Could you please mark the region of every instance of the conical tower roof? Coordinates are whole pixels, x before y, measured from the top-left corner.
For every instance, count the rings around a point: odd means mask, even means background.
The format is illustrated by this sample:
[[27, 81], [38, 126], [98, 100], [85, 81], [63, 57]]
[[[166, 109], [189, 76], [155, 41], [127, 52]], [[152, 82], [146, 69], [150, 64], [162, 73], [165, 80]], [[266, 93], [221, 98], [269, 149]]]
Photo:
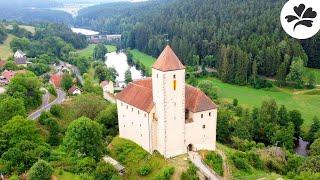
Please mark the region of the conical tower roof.
[[162, 71], [171, 71], [176, 70], [185, 69], [185, 67], [181, 62], [169, 45], [168, 44], [158, 58], [157, 61], [153, 64], [152, 68]]

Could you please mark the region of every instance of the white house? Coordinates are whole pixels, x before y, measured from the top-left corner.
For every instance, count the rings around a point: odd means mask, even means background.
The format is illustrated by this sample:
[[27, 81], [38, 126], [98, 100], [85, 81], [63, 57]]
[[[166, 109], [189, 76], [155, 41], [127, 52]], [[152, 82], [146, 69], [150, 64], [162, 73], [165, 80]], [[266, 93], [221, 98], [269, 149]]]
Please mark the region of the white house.
[[100, 84], [101, 88], [102, 86], [103, 92], [104, 93], [109, 93], [114, 94], [114, 83], [111, 81], [102, 81]]
[[171, 48], [167, 46], [152, 67], [152, 77], [130, 83], [124, 90], [117, 95], [117, 105], [120, 137], [131, 140], [138, 144], [151, 153], [156, 150], [168, 158], [183, 154], [188, 151], [204, 149], [207, 150], [215, 150], [216, 142], [217, 106], [200, 90], [185, 83], [185, 67], [180, 61]]
[[81, 89], [76, 86], [73, 85], [68, 91], [69, 94], [74, 95], [80, 95], [81, 93]]
[[28, 63], [27, 58], [25, 53], [20, 50], [17, 50], [14, 55], [14, 59], [15, 63], [16, 64], [20, 66], [27, 66]]

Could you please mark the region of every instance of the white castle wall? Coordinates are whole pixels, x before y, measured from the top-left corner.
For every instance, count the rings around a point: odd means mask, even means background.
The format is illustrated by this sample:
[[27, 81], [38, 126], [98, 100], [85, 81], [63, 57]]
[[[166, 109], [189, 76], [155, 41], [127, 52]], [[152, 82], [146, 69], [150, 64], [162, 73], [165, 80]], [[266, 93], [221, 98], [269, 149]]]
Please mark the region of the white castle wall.
[[118, 116], [119, 129], [119, 133], [121, 138], [125, 138], [133, 141], [141, 146], [146, 150], [152, 154], [151, 139], [150, 135], [151, 129], [151, 122], [149, 119], [149, 114], [132, 106], [121, 101], [117, 100]]
[[[193, 150], [198, 150], [202, 149], [209, 150], [215, 150], [216, 144], [216, 134], [217, 114], [217, 109], [212, 110], [194, 113], [192, 113], [193, 121], [192, 123], [188, 123], [184, 126], [186, 126], [186, 147], [190, 144], [192, 144], [193, 148]], [[203, 115], [203, 117], [200, 116]]]

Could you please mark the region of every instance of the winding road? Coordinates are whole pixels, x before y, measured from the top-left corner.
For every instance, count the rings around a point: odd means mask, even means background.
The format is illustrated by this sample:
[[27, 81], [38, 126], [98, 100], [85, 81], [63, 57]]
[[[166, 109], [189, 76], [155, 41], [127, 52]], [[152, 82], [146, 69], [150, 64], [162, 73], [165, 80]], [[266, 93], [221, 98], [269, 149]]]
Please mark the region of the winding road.
[[66, 96], [66, 93], [64, 91], [57, 89], [57, 98], [55, 100], [50, 103], [49, 102], [49, 96], [47, 92], [43, 97], [43, 105], [37, 110], [28, 116], [29, 119], [34, 120], [40, 117], [41, 113], [45, 111], [50, 109], [53, 106], [51, 105], [60, 104], [65, 100]]

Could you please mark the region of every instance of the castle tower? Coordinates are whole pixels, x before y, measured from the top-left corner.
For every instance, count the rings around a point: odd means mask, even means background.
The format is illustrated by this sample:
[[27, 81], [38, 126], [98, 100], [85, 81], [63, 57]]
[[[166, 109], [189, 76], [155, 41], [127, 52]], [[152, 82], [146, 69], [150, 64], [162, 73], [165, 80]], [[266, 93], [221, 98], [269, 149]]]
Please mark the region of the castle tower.
[[170, 47], [171, 46], [167, 46], [152, 67], [152, 72], [153, 100], [155, 104], [156, 118], [158, 122], [157, 131], [157, 142], [156, 149], [163, 155], [168, 158], [173, 157], [177, 155], [185, 153], [187, 150], [185, 146], [185, 76], [185, 66], [183, 65]]

